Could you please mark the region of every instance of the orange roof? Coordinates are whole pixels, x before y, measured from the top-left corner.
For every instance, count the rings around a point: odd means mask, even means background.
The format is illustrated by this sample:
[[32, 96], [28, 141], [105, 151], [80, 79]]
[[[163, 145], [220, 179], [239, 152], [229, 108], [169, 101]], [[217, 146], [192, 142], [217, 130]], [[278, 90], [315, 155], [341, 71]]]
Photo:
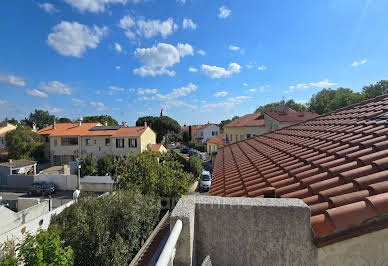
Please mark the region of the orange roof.
[[236, 127], [255, 126], [263, 126], [265, 125], [264, 120], [261, 115], [261, 113], [256, 113], [252, 114], [248, 114], [241, 117], [225, 125], [224, 127]]
[[147, 129], [143, 126], [135, 126], [133, 127], [121, 127], [120, 129], [113, 131], [111, 131], [112, 135], [112, 137], [124, 137], [137, 136], [141, 136], [144, 132]]
[[91, 131], [90, 129], [96, 126], [100, 125], [100, 123], [97, 122], [93, 123], [82, 123], [81, 127], [77, 124], [69, 123], [57, 123], [55, 129], [52, 128], [52, 125], [46, 127], [36, 132], [42, 135], [57, 136], [104, 136], [121, 137], [134, 136], [138, 136], [142, 135], [145, 130], [145, 127], [122, 127], [116, 130], [95, 130]]
[[278, 112], [265, 112], [265, 114], [276, 120], [280, 122], [299, 122], [308, 120], [314, 118], [318, 117], [318, 114], [317, 114], [310, 112], [289, 112], [285, 114]]
[[94, 122], [96, 123], [82, 123], [81, 127], [77, 124], [73, 123], [57, 123], [55, 129], [51, 128], [54, 126], [50, 125], [37, 131], [37, 133], [42, 135], [57, 136], [72, 136], [89, 135], [90, 133], [89, 129], [100, 124], [101, 123]]
[[219, 149], [213, 174], [212, 186], [209, 194], [215, 196], [240, 197], [262, 197], [269, 188], [274, 188], [277, 196], [283, 198], [301, 198], [311, 209], [311, 225], [319, 247], [325, 245], [381, 228], [378, 217], [388, 214], [388, 94], [377, 98], [346, 107], [325, 115], [252, 138], [234, 143]]
[[208, 143], [217, 144], [222, 144], [224, 136], [223, 134], [220, 134], [212, 138], [207, 141]]
[[150, 150], [155, 151], [159, 151], [161, 146], [163, 145], [159, 143], [160, 144], [153, 144], [150, 146]]

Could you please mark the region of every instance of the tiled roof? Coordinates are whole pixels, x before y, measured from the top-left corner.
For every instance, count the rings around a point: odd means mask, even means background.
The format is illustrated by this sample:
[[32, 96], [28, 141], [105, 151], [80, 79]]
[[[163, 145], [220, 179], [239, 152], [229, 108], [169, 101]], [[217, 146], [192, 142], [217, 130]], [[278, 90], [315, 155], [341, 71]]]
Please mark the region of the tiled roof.
[[261, 113], [255, 113], [253, 114], [248, 114], [241, 117], [225, 125], [224, 127], [236, 127], [255, 126], [263, 126], [265, 125], [264, 120]]
[[82, 123], [80, 127], [78, 124], [72, 123], [57, 123], [55, 129], [52, 128], [52, 125], [46, 127], [36, 132], [42, 135], [57, 136], [107, 136], [120, 137], [135, 136], [139, 136], [145, 131], [145, 127], [122, 127], [117, 130], [89, 130], [98, 125], [102, 125], [96, 122], [94, 123]]
[[162, 145], [163, 144], [153, 144], [150, 146], [150, 150], [155, 151], [159, 151], [159, 150]]
[[314, 113], [310, 112], [289, 112], [286, 114], [284, 114], [280, 112], [265, 112], [265, 114], [276, 120], [280, 122], [299, 122], [308, 120], [314, 118], [318, 117], [318, 115]]
[[290, 126], [259, 136], [225, 146], [218, 150], [210, 194], [216, 196], [245, 197], [262, 197], [274, 187], [277, 197], [302, 199], [311, 209], [311, 225], [316, 237], [321, 238], [332, 236], [375, 218], [388, 213], [388, 120], [378, 116], [388, 111], [388, 94], [347, 107], [311, 120]]
[[207, 141], [208, 143], [217, 144], [222, 144], [224, 136], [223, 134], [220, 134], [212, 138]]

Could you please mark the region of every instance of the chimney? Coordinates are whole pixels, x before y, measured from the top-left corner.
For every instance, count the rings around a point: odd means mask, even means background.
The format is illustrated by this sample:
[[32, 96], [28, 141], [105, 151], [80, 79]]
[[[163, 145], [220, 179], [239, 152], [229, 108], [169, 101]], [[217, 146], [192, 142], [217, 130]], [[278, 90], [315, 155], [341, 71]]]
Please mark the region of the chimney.
[[277, 198], [276, 192], [274, 187], [268, 187], [264, 189], [263, 189], [262, 193], [263, 191], [264, 198]]
[[79, 127], [83, 125], [82, 124], [83, 117], [80, 117], [78, 121], [78, 125]]
[[144, 128], [147, 128], [148, 127], [147, 122], [144, 122]]
[[33, 132], [37, 132], [37, 129], [36, 124], [33, 124], [33, 130], [32, 128]]
[[9, 163], [12, 163], [14, 161], [11, 159], [9, 159]]
[[108, 124], [106, 120], [104, 123], [104, 126], [108, 126]]
[[122, 122], [122, 127], [127, 127], [127, 125], [125, 121]]
[[56, 121], [54, 121], [52, 127], [52, 129], [56, 129]]

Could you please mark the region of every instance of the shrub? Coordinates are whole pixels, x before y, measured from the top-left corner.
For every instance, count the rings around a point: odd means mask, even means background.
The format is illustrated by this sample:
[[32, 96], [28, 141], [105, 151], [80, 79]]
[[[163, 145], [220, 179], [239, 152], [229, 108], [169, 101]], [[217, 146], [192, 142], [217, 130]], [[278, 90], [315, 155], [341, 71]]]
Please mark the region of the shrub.
[[189, 172], [190, 172], [194, 175], [194, 179], [198, 179], [202, 173], [203, 170], [202, 161], [199, 157], [193, 156], [192, 155], [188, 161], [188, 167]]
[[113, 160], [111, 156], [107, 154], [98, 159], [97, 162], [97, 174], [100, 176], [104, 176], [111, 173], [113, 169]]
[[93, 175], [95, 170], [94, 169], [95, 165], [95, 161], [92, 156], [91, 154], [88, 154], [85, 159], [81, 162], [81, 168], [80, 173], [82, 177], [84, 176]]
[[74, 251], [74, 259], [75, 265], [128, 265], [140, 248], [141, 242], [147, 239], [158, 221], [160, 209], [159, 199], [145, 196], [137, 191], [129, 190], [125, 191], [117, 191], [104, 197], [88, 196], [87, 200], [81, 196], [77, 202], [64, 210], [60, 215], [53, 218], [51, 226], [58, 228], [64, 244], [73, 247]]

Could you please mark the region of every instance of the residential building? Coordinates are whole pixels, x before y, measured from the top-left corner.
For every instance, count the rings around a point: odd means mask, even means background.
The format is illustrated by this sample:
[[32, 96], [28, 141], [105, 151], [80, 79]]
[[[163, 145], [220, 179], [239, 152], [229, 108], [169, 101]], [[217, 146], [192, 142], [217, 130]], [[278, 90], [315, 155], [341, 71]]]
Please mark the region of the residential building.
[[207, 123], [209, 124], [202, 125], [197, 128], [195, 132], [195, 138], [198, 143], [202, 145], [206, 143], [208, 139], [212, 138], [216, 136], [220, 133], [220, 129], [218, 125]]
[[127, 127], [124, 122], [122, 126], [104, 126], [99, 123], [84, 123], [80, 122], [76, 124], [70, 123], [60, 123], [51, 125], [38, 131], [43, 137], [45, 144], [45, 157], [50, 160], [52, 165], [58, 165], [67, 164], [73, 161], [77, 158], [84, 158], [89, 154], [96, 158], [108, 153], [113, 156], [125, 156], [133, 152], [137, 153], [145, 150], [150, 149], [151, 145], [156, 144], [156, 135], [152, 129], [147, 126], [141, 127]]
[[[176, 252], [177, 263], [191, 260], [195, 255], [198, 262], [202, 261], [208, 254], [214, 264], [221, 264], [227, 260], [233, 265], [252, 264], [274, 265], [278, 264], [295, 265], [384, 265], [388, 259], [386, 248], [386, 240], [388, 231], [388, 95], [384, 95], [315, 118], [252, 138], [227, 145], [218, 150], [212, 181], [212, 185], [209, 193], [212, 197], [195, 200], [199, 210], [194, 207], [193, 219], [186, 219], [186, 214], [177, 206], [172, 215], [172, 227], [179, 218], [183, 223], [183, 234]], [[184, 239], [191, 239], [189, 234], [196, 239], [196, 246], [188, 246]], [[233, 245], [222, 245], [232, 241]], [[222, 208], [219, 204], [229, 206]], [[216, 227], [210, 224], [217, 223]], [[193, 225], [195, 230], [190, 231]]]
[[150, 150], [154, 151], [163, 152], [161, 153], [167, 152], [167, 149], [163, 146], [165, 145], [159, 144], [153, 144], [150, 146]]
[[218, 125], [209, 123], [202, 125], [193, 125], [187, 126], [185, 125], [181, 127], [181, 131], [182, 137], [185, 131], [187, 135], [190, 131], [191, 128], [191, 141], [195, 141], [199, 144], [205, 144], [207, 140], [213, 137], [218, 135], [220, 133], [220, 129]]
[[266, 132], [264, 120], [262, 113], [255, 113], [253, 114], [248, 114], [241, 117], [229, 123], [224, 126], [224, 137], [225, 143], [231, 143], [255, 136], [260, 135]]
[[22, 188], [29, 187], [34, 181], [34, 177], [36, 174], [36, 168], [37, 162], [29, 160], [10, 160], [7, 162], [0, 163], [0, 187]]
[[6, 122], [1, 122], [0, 125], [0, 152], [6, 150], [6, 142], [5, 135], [9, 132], [17, 128], [16, 127], [16, 126]]
[[248, 114], [241, 117], [235, 120], [224, 126], [224, 143], [231, 143], [253, 137], [261, 135], [267, 132], [281, 128], [300, 122], [309, 120], [318, 116], [317, 114], [309, 112], [297, 112], [286, 106], [280, 106], [266, 109], [262, 112], [252, 114]]
[[217, 152], [219, 148], [221, 148], [223, 144], [224, 135], [222, 134], [220, 134], [212, 138], [207, 141], [207, 153], [210, 154]]

